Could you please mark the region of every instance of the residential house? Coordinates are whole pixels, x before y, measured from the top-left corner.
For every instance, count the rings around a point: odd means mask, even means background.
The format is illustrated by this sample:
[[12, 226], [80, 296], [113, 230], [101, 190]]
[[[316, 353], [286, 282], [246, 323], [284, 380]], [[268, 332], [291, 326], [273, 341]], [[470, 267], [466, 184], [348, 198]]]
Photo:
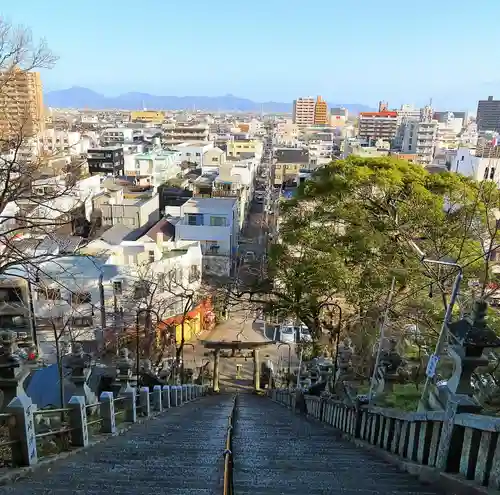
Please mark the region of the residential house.
[[243, 154], [252, 154], [260, 160], [262, 156], [263, 150], [263, 145], [262, 141], [254, 139], [234, 139], [227, 142], [227, 156], [239, 158]]
[[297, 183], [301, 169], [309, 169], [309, 151], [306, 149], [284, 148], [279, 148], [275, 151], [274, 174], [274, 179], [273, 183], [275, 187], [280, 187], [287, 183]]
[[125, 169], [125, 176], [133, 178], [137, 184], [148, 184], [157, 187], [166, 181], [177, 176], [181, 171], [180, 162], [181, 164], [181, 153], [177, 151], [155, 150], [148, 153], [142, 153], [133, 155], [133, 162], [134, 168]]
[[135, 197], [125, 197], [125, 193], [124, 188], [118, 185], [115, 187], [108, 187], [106, 191], [101, 193], [93, 198], [94, 218], [95, 222], [99, 225], [106, 225], [111, 226], [120, 224], [130, 228], [135, 229], [153, 224], [159, 220], [159, 204], [158, 195], [151, 192]]
[[230, 275], [238, 244], [239, 220], [238, 202], [237, 198], [191, 198], [180, 207], [180, 218], [175, 225], [175, 238], [181, 241], [200, 241], [203, 255], [203, 268], [208, 274]]

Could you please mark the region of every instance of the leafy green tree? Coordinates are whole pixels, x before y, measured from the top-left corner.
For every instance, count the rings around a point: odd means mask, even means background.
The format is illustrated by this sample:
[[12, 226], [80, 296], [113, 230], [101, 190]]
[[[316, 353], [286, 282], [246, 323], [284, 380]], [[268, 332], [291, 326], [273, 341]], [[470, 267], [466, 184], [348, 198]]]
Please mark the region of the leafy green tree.
[[500, 209], [499, 193], [491, 182], [477, 183], [455, 173], [430, 174], [423, 168], [398, 159], [348, 157], [316, 171], [311, 180], [301, 184], [296, 197], [282, 204], [279, 242], [269, 250], [269, 277], [252, 288], [254, 293], [267, 293], [266, 311], [275, 311], [303, 321], [310, 328], [314, 341], [320, 338], [324, 328], [323, 317], [333, 301], [341, 302], [346, 309], [343, 328], [356, 337], [367, 351], [372, 347], [393, 277], [396, 281], [390, 315], [393, 328], [400, 327], [402, 334], [408, 325], [417, 323], [421, 332], [433, 338], [453, 279], [454, 269], [423, 264], [413, 247], [417, 245], [427, 258], [454, 261], [465, 266], [465, 280], [478, 279], [481, 285], [481, 295], [486, 294], [492, 275], [487, 255], [498, 242], [498, 224], [495, 216]]

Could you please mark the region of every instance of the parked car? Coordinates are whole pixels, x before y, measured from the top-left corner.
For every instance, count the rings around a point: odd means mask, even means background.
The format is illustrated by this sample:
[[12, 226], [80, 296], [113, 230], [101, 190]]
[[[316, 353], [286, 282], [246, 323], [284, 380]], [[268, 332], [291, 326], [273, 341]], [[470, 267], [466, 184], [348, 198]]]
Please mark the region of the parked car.
[[281, 324], [280, 329], [280, 340], [285, 343], [308, 342], [312, 342], [312, 337], [309, 331], [308, 327], [303, 324], [297, 325], [293, 323], [287, 322]]

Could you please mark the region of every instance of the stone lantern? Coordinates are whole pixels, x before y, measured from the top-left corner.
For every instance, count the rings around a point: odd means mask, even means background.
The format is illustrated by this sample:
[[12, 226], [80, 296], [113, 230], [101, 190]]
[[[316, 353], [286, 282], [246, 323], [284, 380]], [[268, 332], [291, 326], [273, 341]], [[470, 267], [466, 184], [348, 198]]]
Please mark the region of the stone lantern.
[[97, 398], [87, 385], [87, 379], [90, 373], [90, 367], [91, 359], [90, 355], [84, 352], [82, 344], [78, 343], [74, 343], [72, 347], [72, 352], [64, 357], [64, 366], [71, 370], [71, 374], [70, 379], [76, 389], [74, 395], [84, 397], [86, 404], [93, 404], [97, 402]]
[[454, 369], [452, 375], [446, 382], [439, 384], [432, 397], [440, 408], [445, 409], [448, 398], [453, 395], [458, 403], [459, 412], [468, 412], [477, 413], [483, 408], [474, 397], [474, 391], [471, 380], [474, 371], [477, 367], [486, 366], [489, 361], [483, 353], [486, 348], [500, 348], [500, 339], [486, 323], [487, 303], [483, 300], [478, 300], [474, 302], [472, 314], [458, 321], [448, 325], [450, 336], [450, 344], [448, 348], [448, 355], [453, 359]]
[[26, 395], [23, 387], [23, 383], [30, 371], [22, 368], [19, 356], [15, 355], [16, 345], [16, 333], [6, 330], [0, 332], [0, 345], [2, 346], [0, 350], [0, 390], [1, 410], [4, 410], [7, 405], [17, 396]]
[[130, 351], [126, 348], [121, 348], [120, 351], [120, 356], [116, 363], [117, 373], [117, 386], [119, 386], [119, 394], [129, 390], [132, 386], [131, 381], [133, 379], [132, 375], [132, 371], [134, 362], [130, 357]]

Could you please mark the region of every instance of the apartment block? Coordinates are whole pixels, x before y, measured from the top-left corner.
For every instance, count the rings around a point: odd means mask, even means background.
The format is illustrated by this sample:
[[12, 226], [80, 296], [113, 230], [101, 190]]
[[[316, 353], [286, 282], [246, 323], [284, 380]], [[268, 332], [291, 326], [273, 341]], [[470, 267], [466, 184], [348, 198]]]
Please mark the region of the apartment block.
[[143, 110], [141, 111], [132, 111], [130, 115], [130, 120], [133, 122], [147, 123], [158, 124], [162, 124], [165, 119], [165, 113], [161, 111]]
[[500, 131], [500, 100], [494, 100], [493, 96], [489, 96], [487, 100], [478, 100], [477, 118], [476, 120], [479, 132], [490, 131]]
[[94, 148], [88, 149], [87, 158], [89, 173], [93, 175], [97, 174], [118, 176], [124, 174], [124, 157], [123, 148], [120, 146], [112, 146], [108, 147]]
[[387, 141], [392, 141], [396, 136], [398, 129], [398, 113], [395, 111], [382, 111], [378, 112], [361, 112], [359, 116], [358, 127], [358, 137], [373, 141], [380, 139]]
[[321, 96], [318, 96], [315, 104], [314, 115], [314, 124], [325, 125], [329, 124], [328, 106], [327, 102], [323, 100]]
[[293, 107], [293, 123], [299, 126], [306, 126], [313, 125], [315, 120], [315, 108], [316, 102], [313, 97], [305, 97], [294, 100]]
[[0, 74], [0, 85], [3, 89], [0, 93], [0, 136], [1, 138], [18, 136], [27, 137], [35, 137], [37, 133], [44, 130], [45, 122], [41, 79], [39, 72], [29, 72], [16, 68]]

